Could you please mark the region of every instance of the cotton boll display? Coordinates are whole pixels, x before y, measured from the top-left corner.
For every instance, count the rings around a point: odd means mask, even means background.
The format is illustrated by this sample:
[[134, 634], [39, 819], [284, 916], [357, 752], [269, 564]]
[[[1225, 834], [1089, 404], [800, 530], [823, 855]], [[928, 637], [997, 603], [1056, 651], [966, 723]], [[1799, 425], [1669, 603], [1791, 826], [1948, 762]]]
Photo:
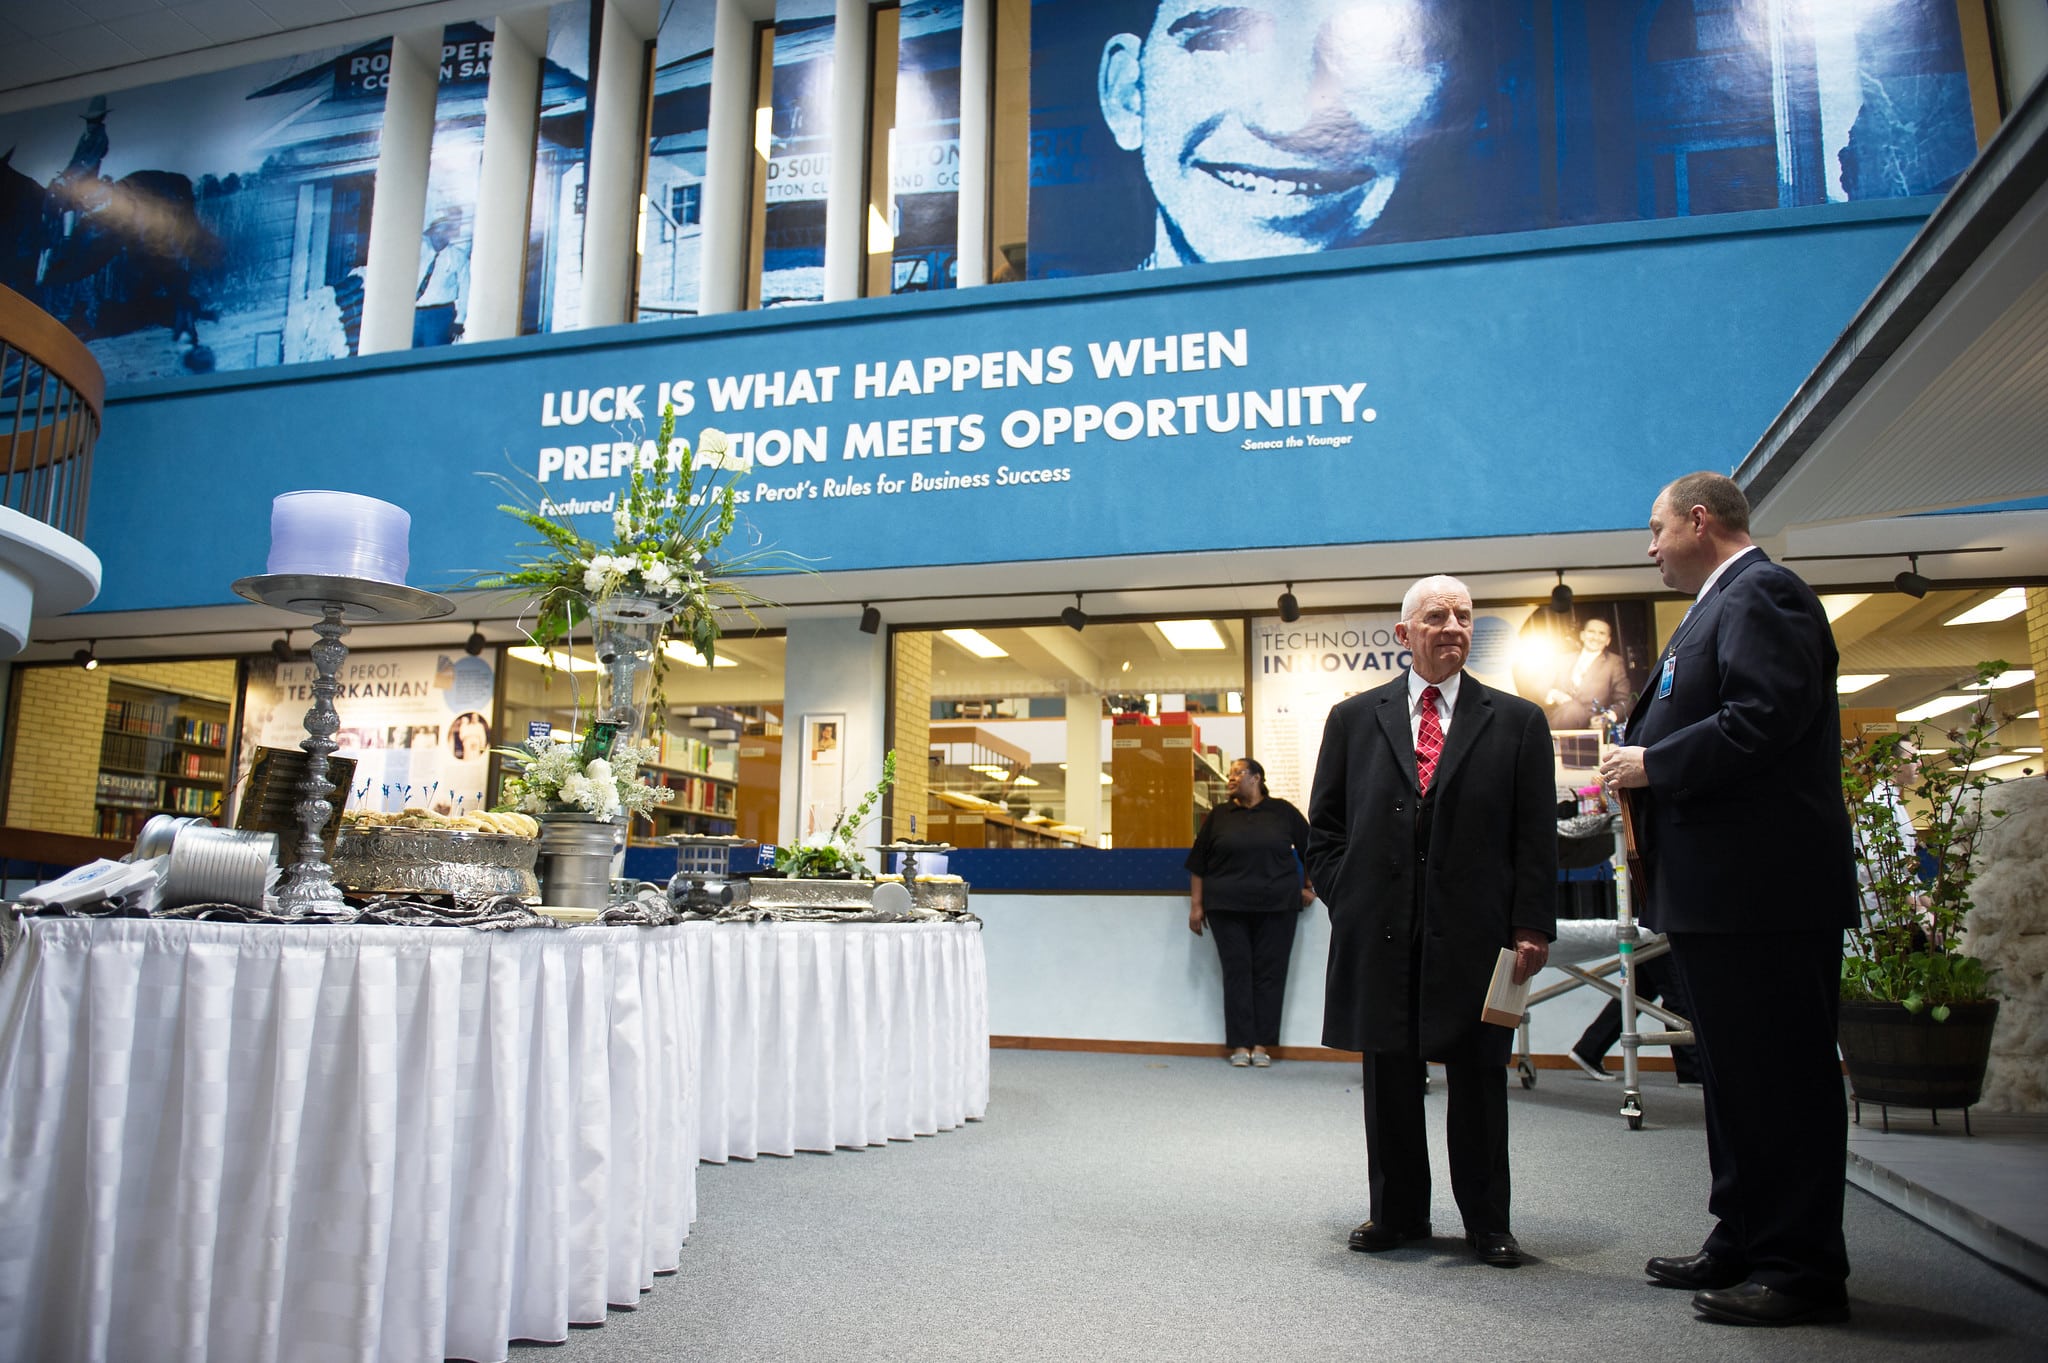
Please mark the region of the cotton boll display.
[[2048, 1111], [2048, 778], [2039, 777], [1998, 783], [1985, 793], [1986, 808], [2006, 810], [2005, 818], [1990, 820], [1979, 849], [1979, 873], [1971, 887], [1972, 910], [1965, 921], [1968, 950], [1991, 967], [2001, 1001], [1983, 1093], [1983, 1105], [1993, 1110], [2025, 1112]]

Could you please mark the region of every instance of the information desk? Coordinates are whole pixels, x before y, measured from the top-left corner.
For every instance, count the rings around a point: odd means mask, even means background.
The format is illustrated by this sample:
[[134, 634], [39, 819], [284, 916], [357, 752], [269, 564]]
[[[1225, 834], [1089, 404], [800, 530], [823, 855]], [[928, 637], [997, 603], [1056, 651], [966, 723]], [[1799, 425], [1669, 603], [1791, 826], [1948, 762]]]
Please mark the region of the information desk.
[[285, 927], [128, 920], [34, 919], [0, 980], [0, 1358], [87, 1360], [501, 1360], [511, 1339], [562, 1340], [570, 1323], [603, 1321], [607, 1304], [631, 1305], [677, 1258], [695, 1211], [694, 1160], [906, 1137], [981, 1115], [987, 1103], [985, 970], [973, 925], [759, 924], [482, 932], [451, 928]]

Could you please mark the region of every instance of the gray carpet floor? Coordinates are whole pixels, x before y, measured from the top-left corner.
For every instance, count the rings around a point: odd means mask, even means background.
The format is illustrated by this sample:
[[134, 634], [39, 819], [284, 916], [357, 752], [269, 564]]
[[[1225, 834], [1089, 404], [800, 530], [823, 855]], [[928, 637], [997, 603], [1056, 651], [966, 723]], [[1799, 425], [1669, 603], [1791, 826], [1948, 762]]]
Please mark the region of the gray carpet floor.
[[1464, 1248], [1441, 1154], [1442, 1080], [1430, 1096], [1437, 1240], [1378, 1256], [1347, 1251], [1345, 1234], [1367, 1211], [1357, 1073], [1349, 1066], [1307, 1062], [1236, 1071], [1217, 1060], [996, 1051], [988, 1120], [888, 1148], [699, 1167], [700, 1215], [676, 1275], [662, 1277], [638, 1305], [556, 1347], [519, 1346], [514, 1359], [606, 1363], [640, 1360], [1458, 1360], [1742, 1360], [2041, 1359], [2048, 1336], [2048, 1298], [1858, 1190], [1847, 1192], [1853, 1321], [1845, 1326], [1762, 1331], [1696, 1321], [1685, 1293], [1646, 1286], [1640, 1267], [1650, 1254], [1692, 1252], [1704, 1234], [1707, 1184], [1699, 1092], [1648, 1075], [1646, 1129], [1631, 1134], [1615, 1114], [1619, 1086], [1547, 1070], [1534, 1090], [1511, 1089], [1516, 1232], [1532, 1263], [1512, 1272], [1477, 1265]]

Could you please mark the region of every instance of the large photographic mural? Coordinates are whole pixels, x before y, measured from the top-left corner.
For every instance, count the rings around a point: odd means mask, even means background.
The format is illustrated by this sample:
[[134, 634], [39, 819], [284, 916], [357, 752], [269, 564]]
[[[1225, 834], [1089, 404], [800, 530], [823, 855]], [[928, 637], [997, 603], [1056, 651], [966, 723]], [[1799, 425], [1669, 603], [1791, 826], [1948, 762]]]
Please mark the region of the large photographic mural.
[[1218, 6], [1190, 0], [1041, 0], [1033, 6], [1029, 275], [1046, 277], [1308, 253], [1359, 245], [1943, 193], [1976, 152], [1956, 7], [1943, 0], [1281, 0]]
[[66, 102], [0, 117], [0, 280], [44, 307], [88, 343], [112, 384], [354, 354], [390, 52], [388, 40]]

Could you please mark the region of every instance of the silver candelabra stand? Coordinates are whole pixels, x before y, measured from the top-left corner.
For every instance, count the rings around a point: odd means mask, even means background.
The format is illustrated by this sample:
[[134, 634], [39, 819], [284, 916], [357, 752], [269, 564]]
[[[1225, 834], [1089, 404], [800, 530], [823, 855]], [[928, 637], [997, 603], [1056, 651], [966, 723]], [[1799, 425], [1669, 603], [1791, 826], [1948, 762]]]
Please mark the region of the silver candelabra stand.
[[334, 704], [340, 670], [348, 655], [345, 616], [359, 622], [400, 623], [435, 618], [453, 613], [455, 603], [437, 594], [403, 585], [358, 577], [310, 574], [267, 574], [238, 579], [231, 588], [243, 598], [315, 619], [316, 642], [308, 649], [316, 670], [313, 685], [314, 703], [304, 719], [307, 736], [299, 745], [308, 755], [296, 805], [301, 831], [297, 857], [287, 868], [278, 895], [284, 912], [319, 918], [340, 913], [344, 902], [326, 859], [322, 834], [335, 808], [328, 798], [334, 789], [326, 774], [340, 720]]

